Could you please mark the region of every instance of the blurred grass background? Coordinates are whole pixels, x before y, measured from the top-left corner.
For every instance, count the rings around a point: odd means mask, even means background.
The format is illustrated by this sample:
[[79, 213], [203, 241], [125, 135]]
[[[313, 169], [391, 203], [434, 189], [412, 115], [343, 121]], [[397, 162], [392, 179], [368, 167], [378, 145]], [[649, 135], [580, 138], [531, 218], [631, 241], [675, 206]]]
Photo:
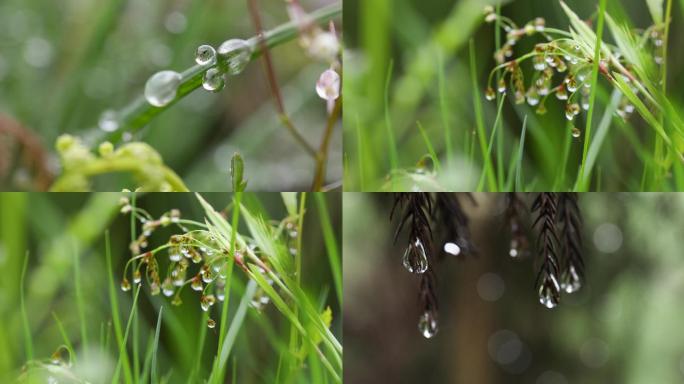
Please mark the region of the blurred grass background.
[[[246, 1], [152, 0], [70, 0], [55, 2], [40, 0], [5, 0], [0, 5], [0, 117], [0, 123], [9, 124], [8, 119], [15, 120], [38, 137], [49, 157], [47, 167], [50, 172], [59, 173], [59, 166], [53, 148], [56, 137], [64, 133], [85, 136], [96, 129], [100, 114], [109, 109], [119, 109], [142, 93], [148, 77], [162, 69], [184, 70], [194, 64], [195, 47], [206, 43], [216, 46], [230, 38], [249, 38], [256, 34], [250, 19]], [[282, 126], [272, 102], [261, 60], [251, 63], [244, 73], [228, 80], [225, 90], [217, 94], [198, 90], [164, 113], [133, 139], [147, 142], [160, 152], [165, 162], [181, 176], [191, 190], [221, 191], [230, 190], [229, 163], [234, 152], [240, 152], [245, 160], [249, 190], [279, 191], [308, 189], [313, 178], [314, 163]], [[327, 66], [307, 58], [295, 40], [274, 49], [272, 53], [287, 109], [298, 128], [312, 144], [319, 143], [326, 124], [325, 104], [314, 92], [315, 82]], [[30, 160], [22, 161], [16, 151], [16, 141], [8, 135], [0, 135], [1, 152], [0, 167], [0, 190], [34, 190]], [[289, 21], [284, 0], [263, 0], [259, 2], [265, 30]], [[331, 143], [328, 176], [333, 181], [341, 178], [341, 134], [336, 132]], [[123, 185], [132, 186], [131, 179], [109, 175], [96, 179], [94, 190], [120, 190]], [[329, 4], [333, 0], [303, 0], [302, 4], [309, 12]]]
[[[345, 191], [365, 190], [409, 189], [470, 191], [476, 189], [484, 167], [477, 129], [477, 111], [473, 93], [478, 90], [488, 144], [497, 113], [497, 102], [487, 102], [484, 97], [488, 74], [495, 65], [495, 26], [484, 22], [483, 7], [496, 1], [466, 0], [384, 0], [372, 1], [346, 0], [344, 10], [346, 51], [344, 87], [346, 104], [344, 121], [345, 175]], [[569, 124], [564, 116], [564, 104], [552, 97], [546, 102], [547, 115], [537, 115], [534, 108], [527, 105], [514, 105], [509, 96], [503, 106], [501, 117], [502, 124], [492, 144], [492, 154], [502, 153], [501, 157], [494, 156], [498, 190], [504, 185], [511, 189], [509, 167], [516, 161], [523, 124], [526, 116], [526, 137], [521, 164], [521, 184], [517, 190], [570, 190], [578, 172], [584, 136], [578, 139], [570, 137], [573, 125], [585, 131], [586, 111]], [[612, 118], [608, 135], [599, 151], [590, 189], [611, 191], [640, 190], [643, 166], [653, 157], [653, 130], [635, 113], [626, 123], [616, 116]], [[683, 32], [684, 1], [673, 0], [668, 63], [668, 87], [670, 100], [680, 109], [682, 104], [684, 45], [679, 37]], [[567, 30], [569, 22], [558, 1], [532, 0], [501, 1], [501, 13], [521, 26], [537, 17], [544, 17], [547, 26]], [[642, 30], [653, 24], [646, 2], [641, 0], [608, 1], [606, 12], [619, 22], [626, 22]], [[441, 172], [428, 176], [412, 173], [429, 150], [416, 122], [421, 124], [441, 163]], [[591, 19], [595, 29], [597, 1], [577, 0], [566, 2], [582, 19]], [[598, 90], [593, 122], [596, 129], [610, 98], [610, 89], [604, 79]], [[530, 50], [540, 37], [525, 38], [515, 46], [515, 57]], [[392, 129], [398, 152], [398, 163], [392, 166], [392, 141], [387, 128], [388, 124]], [[647, 190], [668, 190], [672, 188], [671, 174], [662, 185], [648, 185]], [[475, 62], [476, 90], [471, 77], [471, 59]], [[604, 31], [604, 41], [614, 42], [607, 27]], [[387, 177], [393, 169], [393, 176], [391, 184]], [[503, 43], [506, 34], [502, 30], [500, 38]], [[567, 152], [567, 166], [562, 167]], [[527, 81], [531, 71], [526, 67]], [[486, 183], [483, 190], [492, 190]]]
[[461, 200], [471, 219], [470, 230], [479, 255], [465, 259], [449, 256], [437, 265], [439, 306], [439, 331], [433, 339], [425, 339], [417, 330], [419, 314], [418, 279], [403, 268], [401, 260], [405, 245], [405, 233], [395, 245], [392, 240], [396, 224], [388, 221], [392, 200], [391, 194], [344, 193], [344, 285], [345, 382], [350, 383], [390, 382], [395, 383], [532, 383], [536, 384], [603, 383], [645, 384], [652, 383], [676, 383], [684, 381], [684, 342], [679, 335], [683, 309], [680, 302], [684, 289], [684, 265], [681, 261], [681, 240], [684, 233], [684, 196], [680, 194], [638, 194], [584, 193], [578, 197], [584, 220], [583, 238], [587, 280], [579, 292], [572, 295], [563, 294], [558, 308], [549, 310], [539, 304], [534, 285], [537, 270], [531, 260], [510, 260], [508, 230], [504, 222], [503, 194], [474, 193], [477, 206]]
[[[35, 360], [47, 361], [63, 342], [55, 316], [59, 319], [78, 354], [76, 371], [93, 382], [108, 382], [118, 355], [111, 321], [112, 317], [108, 295], [104, 232], [110, 230], [112, 261], [120, 311], [118, 315], [125, 326], [132, 306], [132, 293], [119, 290], [124, 265], [129, 258], [130, 220], [128, 215], [118, 214], [120, 193], [77, 194], [1, 193], [0, 198], [0, 364], [0, 382], [14, 382], [26, 361], [20, 304], [20, 276], [26, 253], [30, 256], [25, 283], [26, 304]], [[138, 298], [137, 313], [139, 331], [140, 368], [149, 338], [154, 335], [159, 308], [164, 306], [158, 354], [159, 377], [170, 383], [186, 382], [199, 360], [199, 378], [206, 378], [216, 354], [219, 327], [209, 330], [200, 307], [198, 294], [186, 288], [182, 295], [184, 303], [179, 306], [170, 306], [170, 298], [149, 295], [149, 287], [143, 287]], [[272, 382], [277, 375], [280, 353], [287, 353], [290, 324], [270, 303], [260, 312], [250, 307], [228, 361], [227, 382], [253, 383]], [[322, 206], [310, 194], [302, 235], [302, 285], [314, 303], [331, 306], [333, 318], [331, 332], [341, 335], [341, 313], [326, 252], [320, 216]], [[157, 216], [173, 208], [181, 209], [183, 217], [202, 221], [205, 213], [193, 194], [160, 194], [138, 195], [138, 206]], [[244, 193], [241, 201], [254, 213], [260, 212], [266, 220], [287, 217], [280, 193]], [[323, 195], [336, 240], [340, 242], [341, 222], [341, 193], [327, 193]], [[80, 284], [86, 308], [88, 346], [83, 343], [77, 306], [75, 264], [80, 268]], [[228, 319], [233, 317], [246, 283], [244, 272], [235, 268]], [[231, 202], [231, 194], [206, 193], [201, 195], [219, 211]], [[151, 246], [162, 245], [173, 232], [161, 230], [152, 237]], [[133, 332], [129, 336], [129, 356], [133, 355]], [[215, 308], [211, 316], [219, 323], [220, 309]], [[296, 380], [305, 380], [308, 375], [300, 373]], [[203, 348], [197, 346], [206, 331]], [[248, 233], [243, 223], [240, 227], [241, 233]], [[109, 340], [109, 348], [105, 347], [104, 339]]]

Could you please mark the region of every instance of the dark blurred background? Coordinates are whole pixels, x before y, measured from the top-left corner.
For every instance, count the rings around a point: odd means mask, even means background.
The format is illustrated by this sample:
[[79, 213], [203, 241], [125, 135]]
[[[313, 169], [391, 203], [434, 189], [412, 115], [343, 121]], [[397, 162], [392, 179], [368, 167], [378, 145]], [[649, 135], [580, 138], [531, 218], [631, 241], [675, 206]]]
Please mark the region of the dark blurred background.
[[[680, 301], [684, 292], [684, 263], [682, 259], [682, 238], [684, 234], [684, 194], [580, 194], [579, 201], [584, 220], [583, 230], [586, 282], [578, 293], [562, 295], [560, 305], [551, 311], [539, 304], [534, 287], [537, 270], [533, 260], [512, 260], [508, 255], [509, 238], [504, 220], [504, 194], [473, 194], [477, 205], [461, 199], [470, 219], [471, 237], [480, 254], [474, 257], [448, 256], [438, 264], [439, 331], [433, 339], [426, 339], [418, 332], [417, 323], [421, 311], [418, 299], [418, 278], [405, 270], [401, 262], [406, 242], [405, 232], [394, 245], [392, 239], [397, 222], [391, 223], [388, 218], [393, 198], [391, 194], [344, 193], [344, 287], [345, 383], [522, 383], [545, 384], [594, 383], [678, 383], [684, 381], [684, 339], [681, 334], [681, 321], [684, 311]], [[527, 193], [524, 197], [529, 206], [533, 196]]]
[[[4, 0], [0, 5], [0, 123], [4, 133], [0, 135], [0, 190], [18, 190], [35, 189], [36, 171], [30, 160], [46, 155], [47, 163], [39, 165], [51, 174], [59, 173], [59, 164], [53, 149], [56, 137], [64, 133], [81, 136], [97, 129], [97, 123], [103, 111], [122, 108], [142, 93], [148, 77], [162, 69], [181, 71], [193, 65], [195, 50], [201, 44], [217, 45], [230, 38], [248, 38], [255, 35], [246, 1], [190, 0], [73, 0], [57, 1], [35, 0]], [[160, 152], [165, 162], [181, 176], [191, 190], [221, 191], [230, 190], [229, 163], [234, 151], [244, 156], [249, 190], [308, 190], [313, 179], [314, 163], [283, 127], [274, 108], [261, 61], [255, 61], [240, 76], [230, 77], [223, 92], [212, 94], [199, 89], [152, 121], [150, 125], [132, 139], [147, 142]], [[313, 90], [318, 77], [329, 66], [306, 57], [297, 39], [273, 49], [272, 56], [287, 109], [299, 130], [313, 145], [318, 146], [327, 121], [325, 103]], [[270, 29], [289, 21], [283, 0], [258, 0], [264, 29]], [[341, 134], [336, 132], [330, 146], [329, 181], [341, 178]], [[120, 190], [130, 179], [113, 176], [96, 179], [95, 190]], [[310, 12], [331, 3], [335, 0], [301, 0], [302, 5]]]

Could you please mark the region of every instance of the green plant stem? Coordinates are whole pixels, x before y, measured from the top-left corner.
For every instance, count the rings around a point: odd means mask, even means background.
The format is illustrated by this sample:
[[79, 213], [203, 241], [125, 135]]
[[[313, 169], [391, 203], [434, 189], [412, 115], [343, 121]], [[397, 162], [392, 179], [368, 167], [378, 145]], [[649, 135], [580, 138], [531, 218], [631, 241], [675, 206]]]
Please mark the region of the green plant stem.
[[391, 59], [390, 61], [385, 83], [384, 94], [384, 109], [385, 125], [387, 133], [388, 147], [390, 166], [390, 172], [398, 168], [398, 156], [396, 142], [394, 132], [392, 126], [389, 108], [389, 91], [393, 68], [393, 62]]
[[579, 191], [587, 191], [590, 182], [585, 182], [585, 173], [586, 161], [591, 139], [592, 122], [595, 102], [597, 91], [598, 74], [599, 70], [602, 38], [603, 33], [605, 8], [606, 8], [606, 0], [599, 0], [599, 8], [594, 56], [594, 59], [592, 64], [591, 83], [591, 91], [584, 138], [584, 143], [579, 178]]
[[22, 318], [24, 337], [26, 357], [27, 362], [33, 360], [33, 343], [31, 333], [30, 325], [26, 308], [25, 297], [25, 279], [28, 265], [29, 255], [27, 250], [25, 257], [22, 269], [20, 281], [20, 302]]
[[[302, 245], [302, 239], [306, 201], [307, 194], [303, 192], [300, 196], [299, 207], [297, 218], [297, 224], [296, 228], [297, 234], [296, 241], [295, 268], [294, 272], [296, 285], [301, 287], [301, 275], [302, 257], [301, 253]], [[298, 345], [299, 345], [297, 328], [292, 323], [290, 331], [290, 335], [289, 352], [291, 356], [296, 358], [298, 351]], [[293, 316], [297, 319], [299, 319], [299, 308], [296, 302], [294, 302], [292, 310]], [[290, 366], [290, 373], [296, 367]]]
[[85, 314], [85, 308], [82, 291], [80, 275], [80, 266], [79, 255], [76, 241], [73, 241], [73, 252], [74, 274], [74, 284], [76, 297], [77, 311], [79, 316], [82, 348], [84, 349], [88, 347], [87, 330], [87, 324]]
[[[102, 133], [98, 130], [97, 142], [107, 140], [117, 144], [122, 138], [124, 132], [135, 133], [148, 124], [152, 119], [201, 86], [204, 73], [211, 67], [195, 65], [181, 72], [181, 81], [175, 99], [163, 107], [154, 107], [147, 102], [142, 94], [118, 112], [120, 127], [117, 131], [107, 134]], [[290, 41], [298, 37], [300, 25], [292, 21], [263, 33], [264, 46], [269, 49]], [[311, 20], [317, 24], [325, 24], [342, 13], [342, 5], [341, 1], [313, 12], [309, 14]], [[251, 59], [253, 61], [264, 53], [258, 43], [260, 39], [258, 35], [249, 39], [249, 43], [254, 49]]]
[[[470, 71], [473, 89], [472, 90], [476, 124], [477, 128], [477, 133], [484, 163], [484, 170], [488, 184], [489, 190], [493, 192], [497, 191], [497, 182], [495, 172], [492, 164], [490, 155], [488, 150], [487, 139], [485, 130], [477, 76], [474, 42], [471, 38], [469, 46], [470, 66]], [[495, 123], [494, 130], [497, 128]]]
[[333, 110], [328, 117], [325, 130], [322, 141], [316, 154], [316, 164], [314, 180], [312, 187], [312, 191], [320, 191], [322, 188], [325, 181], [329, 144], [333, 132], [342, 110], [342, 96], [335, 101]]

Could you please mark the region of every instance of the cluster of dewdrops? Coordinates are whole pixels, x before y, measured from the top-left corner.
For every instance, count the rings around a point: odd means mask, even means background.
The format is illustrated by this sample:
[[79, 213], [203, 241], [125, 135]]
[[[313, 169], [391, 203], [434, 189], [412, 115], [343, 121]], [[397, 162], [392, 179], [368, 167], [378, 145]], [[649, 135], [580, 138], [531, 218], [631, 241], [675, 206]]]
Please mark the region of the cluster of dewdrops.
[[[589, 98], [591, 90], [592, 57], [586, 54], [574, 40], [565, 37], [555, 39], [550, 36], [554, 32], [546, 28], [544, 18], [537, 18], [520, 28], [508, 18], [497, 14], [492, 7], [485, 7], [485, 22], [494, 22], [498, 20], [506, 34], [506, 41], [500, 49], [495, 52], [494, 57], [498, 64], [490, 74], [485, 96], [489, 100], [494, 100], [497, 93], [504, 95], [510, 90], [516, 103], [521, 104], [526, 102], [531, 106], [535, 107], [538, 114], [547, 113], [545, 102], [550, 95], [554, 95], [559, 100], [566, 103], [565, 110], [566, 119], [572, 122], [581, 110], [588, 110], [590, 106]], [[536, 44], [532, 51], [512, 60], [514, 46], [524, 36], [541, 35], [547, 42]], [[629, 103], [627, 99], [623, 98], [616, 113], [625, 119], [634, 111], [634, 106]], [[532, 62], [533, 74], [529, 86], [526, 86], [521, 63], [529, 58]], [[602, 59], [599, 64], [602, 73], [608, 73], [608, 63]], [[504, 69], [496, 84], [496, 90], [492, 85], [493, 79], [500, 69]], [[581, 134], [578, 128], [572, 127], [572, 136], [578, 138]], [[556, 74], [564, 78], [560, 83], [554, 84]]]
[[[186, 226], [194, 226], [200, 223], [182, 219], [179, 209], [173, 209], [154, 219], [145, 210], [133, 206], [127, 197], [121, 197], [121, 213], [134, 215], [142, 225], [142, 233], [130, 243], [130, 250], [134, 256], [127, 263], [121, 285], [122, 291], [130, 291], [133, 285], [143, 284], [143, 278], [149, 287], [151, 296], [162, 294], [167, 297], [173, 297], [171, 304], [176, 305], [182, 304], [181, 293], [186, 286], [200, 294], [200, 308], [207, 313], [217, 301], [225, 301], [226, 267], [229, 257], [233, 257], [235, 263], [244, 268], [244, 256], [245, 250], [237, 249], [232, 254], [218, 243], [213, 235], [208, 230], [189, 230]], [[175, 226], [183, 233], [171, 235], [166, 243], [148, 251], [150, 238], [156, 229]], [[256, 294], [251, 305], [259, 310], [269, 302], [268, 295]], [[165, 253], [168, 259], [168, 266], [161, 267], [157, 257]], [[215, 320], [209, 318], [206, 325], [213, 329], [216, 325]], [[132, 283], [127, 274], [129, 267], [132, 268]], [[162, 278], [161, 269], [168, 271]]]

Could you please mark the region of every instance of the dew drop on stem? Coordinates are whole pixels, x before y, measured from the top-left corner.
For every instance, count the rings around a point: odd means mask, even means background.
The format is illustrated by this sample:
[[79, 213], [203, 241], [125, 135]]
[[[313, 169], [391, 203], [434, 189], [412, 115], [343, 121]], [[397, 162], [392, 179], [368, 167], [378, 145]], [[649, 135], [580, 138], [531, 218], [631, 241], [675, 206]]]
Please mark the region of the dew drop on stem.
[[202, 65], [211, 65], [215, 64], [216, 60], [216, 50], [212, 46], [208, 45], [200, 45], [197, 49], [195, 55], [195, 60], [197, 64]]
[[207, 327], [211, 329], [214, 329], [216, 326], [216, 321], [210, 318], [207, 321]]
[[418, 328], [420, 332], [425, 338], [429, 339], [435, 336], [438, 331], [438, 323], [435, 315], [433, 311], [427, 310], [420, 316], [418, 323]]
[[120, 125], [115, 111], [110, 110], [106, 110], [99, 118], [98, 125], [100, 129], [106, 132], [113, 132], [118, 129]]
[[150, 77], [146, 83], [144, 94], [147, 101], [150, 105], [157, 107], [164, 107], [174, 100], [177, 94], [177, 91], [182, 79], [181, 75], [175, 71], [165, 70], [156, 73]]
[[220, 45], [217, 51], [219, 56], [227, 62], [228, 73], [232, 75], [238, 75], [243, 71], [249, 62], [252, 54], [252, 47], [247, 41], [239, 39], [232, 39], [226, 41]]
[[205, 90], [212, 92], [218, 92], [222, 90], [225, 86], [225, 82], [223, 73], [219, 69], [215, 68], [210, 68], [205, 72], [202, 85]]
[[579, 138], [581, 135], [581, 131], [577, 127], [573, 127], [571, 131], [572, 136], [575, 138]]

